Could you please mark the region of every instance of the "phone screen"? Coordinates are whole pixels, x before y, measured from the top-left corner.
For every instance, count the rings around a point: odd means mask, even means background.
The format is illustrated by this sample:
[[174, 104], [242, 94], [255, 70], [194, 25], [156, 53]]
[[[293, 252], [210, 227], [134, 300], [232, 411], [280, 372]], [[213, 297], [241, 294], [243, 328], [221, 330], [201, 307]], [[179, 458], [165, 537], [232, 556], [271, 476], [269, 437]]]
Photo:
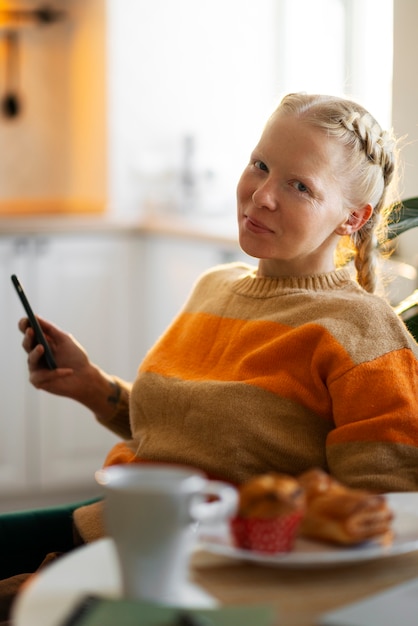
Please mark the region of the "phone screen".
[[21, 301], [29, 320], [30, 324], [34, 331], [37, 342], [43, 345], [45, 351], [44, 354], [44, 359], [48, 368], [51, 369], [56, 369], [56, 365], [55, 360], [49, 345], [41, 328], [35, 316], [31, 307], [21, 284], [16, 275], [12, 275], [11, 278], [12, 282]]

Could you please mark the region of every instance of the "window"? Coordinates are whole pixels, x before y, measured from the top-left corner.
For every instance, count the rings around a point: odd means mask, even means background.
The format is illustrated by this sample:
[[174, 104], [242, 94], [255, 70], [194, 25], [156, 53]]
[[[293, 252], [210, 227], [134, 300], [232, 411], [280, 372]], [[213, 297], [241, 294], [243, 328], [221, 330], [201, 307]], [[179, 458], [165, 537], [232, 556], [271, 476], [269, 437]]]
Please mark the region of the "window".
[[278, 31], [279, 85], [284, 92], [301, 91], [329, 93], [351, 97], [366, 106], [384, 128], [391, 126], [391, 101], [393, 44], [392, 40], [393, 0], [278, 0]]
[[[110, 182], [112, 205], [136, 212], [148, 204], [165, 207], [177, 195], [174, 206], [184, 209], [180, 195], [174, 191], [189, 153], [186, 148], [193, 145], [193, 167], [204, 184], [200, 198], [193, 205], [208, 213], [229, 213], [233, 219], [236, 183], [267, 118], [283, 95], [291, 91], [325, 92], [350, 96], [366, 106], [383, 126], [389, 126], [391, 114], [392, 46], [392, 0], [175, 0], [124, 0], [108, 0], [109, 73], [108, 82], [110, 121]], [[210, 207], [201, 206], [209, 200]]]

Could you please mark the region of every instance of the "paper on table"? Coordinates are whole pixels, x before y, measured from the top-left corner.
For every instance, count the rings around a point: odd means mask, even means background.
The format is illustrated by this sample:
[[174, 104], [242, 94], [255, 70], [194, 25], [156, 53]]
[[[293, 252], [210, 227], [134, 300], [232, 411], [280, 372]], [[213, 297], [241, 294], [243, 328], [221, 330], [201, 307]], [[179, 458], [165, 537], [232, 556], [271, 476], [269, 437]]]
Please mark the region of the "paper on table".
[[397, 624], [404, 626], [417, 626], [418, 620], [418, 578], [376, 594], [362, 601], [353, 603], [341, 609], [322, 614], [318, 622], [318, 626], [393, 626]]

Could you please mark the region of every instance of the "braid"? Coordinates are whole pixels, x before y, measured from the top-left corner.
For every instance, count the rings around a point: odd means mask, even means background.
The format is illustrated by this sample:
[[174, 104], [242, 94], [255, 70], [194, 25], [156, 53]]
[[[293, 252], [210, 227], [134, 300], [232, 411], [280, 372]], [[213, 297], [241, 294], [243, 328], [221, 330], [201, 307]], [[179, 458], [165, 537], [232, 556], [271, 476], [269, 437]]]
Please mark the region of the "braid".
[[389, 210], [385, 210], [384, 205], [386, 197], [386, 191], [392, 180], [395, 173], [394, 142], [390, 134], [383, 130], [368, 112], [361, 114], [357, 111], [341, 121], [342, 125], [356, 135], [360, 142], [364, 153], [369, 163], [379, 166], [383, 180], [383, 187], [380, 197], [374, 206], [372, 215], [363, 227], [352, 235], [351, 239], [355, 252], [354, 262], [357, 273], [357, 278], [360, 285], [369, 292], [376, 291], [379, 248], [386, 240], [386, 229]]
[[395, 170], [394, 153], [395, 142], [390, 134], [386, 131], [382, 131], [379, 125], [367, 111], [362, 115], [356, 111], [346, 118], [341, 120], [341, 123], [349, 130], [355, 133], [359, 138], [363, 146], [363, 149], [368, 159], [373, 163], [381, 167], [385, 185], [389, 185]]
[[378, 257], [377, 253], [378, 247], [377, 226], [373, 223], [379, 221], [377, 212], [373, 212], [371, 217], [367, 223], [358, 231], [351, 236], [352, 241], [355, 249], [354, 264], [357, 274], [357, 279], [360, 285], [368, 292], [373, 293], [376, 289], [377, 285], [378, 263]]

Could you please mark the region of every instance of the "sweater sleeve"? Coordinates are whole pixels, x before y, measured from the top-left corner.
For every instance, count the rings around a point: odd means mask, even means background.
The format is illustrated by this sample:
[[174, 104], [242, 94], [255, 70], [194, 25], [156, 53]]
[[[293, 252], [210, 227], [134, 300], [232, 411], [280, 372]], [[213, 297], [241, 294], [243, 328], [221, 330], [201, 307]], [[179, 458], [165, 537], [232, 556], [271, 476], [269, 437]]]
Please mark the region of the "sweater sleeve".
[[128, 440], [132, 438], [130, 419], [130, 415], [129, 402], [132, 384], [114, 376], [113, 379], [117, 383], [119, 390], [118, 396], [113, 413], [109, 416], [105, 418], [101, 418], [100, 416], [96, 416], [97, 421], [115, 434], [123, 439]]
[[379, 491], [395, 491], [418, 490], [418, 361], [411, 348], [405, 347], [384, 354], [377, 358], [355, 365], [345, 374], [332, 383], [331, 390], [335, 428], [329, 434], [327, 440], [327, 456], [329, 468], [332, 474], [351, 486], [373, 489]]

